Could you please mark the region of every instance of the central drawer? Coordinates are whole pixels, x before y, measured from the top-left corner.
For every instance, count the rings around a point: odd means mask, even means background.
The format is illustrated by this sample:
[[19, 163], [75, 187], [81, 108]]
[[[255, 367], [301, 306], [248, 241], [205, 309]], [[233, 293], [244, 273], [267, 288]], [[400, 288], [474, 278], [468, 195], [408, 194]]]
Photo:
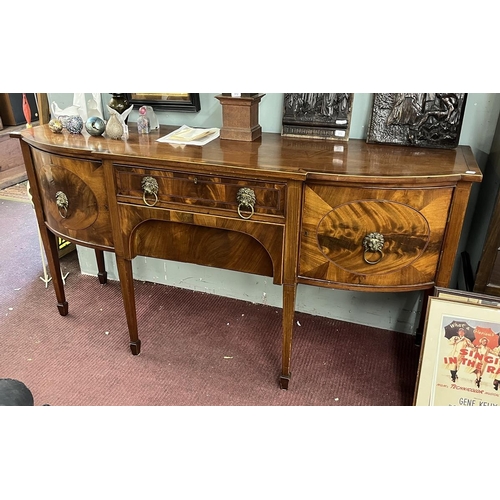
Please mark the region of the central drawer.
[[[153, 206], [163, 208], [208, 212], [214, 210], [224, 212], [224, 215], [236, 216], [244, 218], [258, 218], [268, 216], [285, 218], [285, 203], [286, 183], [274, 182], [270, 181], [266, 182], [236, 177], [190, 173], [173, 170], [158, 170], [135, 166], [115, 164], [114, 170], [117, 187], [117, 198], [120, 203], [126, 203], [141, 206]], [[242, 189], [253, 193], [253, 207], [241, 203], [241, 198]], [[145, 188], [145, 182], [150, 184]]]

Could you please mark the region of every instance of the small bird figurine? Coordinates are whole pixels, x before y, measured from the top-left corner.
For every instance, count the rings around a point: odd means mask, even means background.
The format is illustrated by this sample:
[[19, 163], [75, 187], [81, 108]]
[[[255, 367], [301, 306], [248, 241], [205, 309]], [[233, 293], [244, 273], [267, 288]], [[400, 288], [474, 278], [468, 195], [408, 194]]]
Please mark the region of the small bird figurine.
[[27, 123], [26, 124], [26, 128], [30, 128], [32, 127], [31, 122], [31, 110], [27, 97], [26, 93], [23, 93], [23, 100], [22, 105], [23, 113], [25, 117]]

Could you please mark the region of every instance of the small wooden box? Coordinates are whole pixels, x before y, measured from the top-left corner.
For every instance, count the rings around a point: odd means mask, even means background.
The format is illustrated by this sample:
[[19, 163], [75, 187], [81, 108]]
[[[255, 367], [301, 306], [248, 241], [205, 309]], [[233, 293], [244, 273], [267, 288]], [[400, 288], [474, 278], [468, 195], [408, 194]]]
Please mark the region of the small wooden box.
[[215, 96], [220, 102], [222, 106], [223, 120], [223, 126], [220, 132], [220, 138], [223, 139], [245, 141], [253, 141], [262, 136], [262, 130], [259, 124], [259, 104], [262, 97], [266, 94], [242, 94], [241, 97], [233, 97], [229, 95], [222, 94]]

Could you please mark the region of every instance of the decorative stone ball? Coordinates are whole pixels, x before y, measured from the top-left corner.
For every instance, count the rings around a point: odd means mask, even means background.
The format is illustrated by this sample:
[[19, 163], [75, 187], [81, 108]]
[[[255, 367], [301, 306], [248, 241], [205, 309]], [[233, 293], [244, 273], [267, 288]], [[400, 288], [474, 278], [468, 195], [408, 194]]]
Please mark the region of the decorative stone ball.
[[92, 116], [94, 117], [89, 117], [85, 124], [85, 128], [88, 133], [93, 136], [99, 136], [103, 134], [105, 130], [106, 126], [104, 120], [96, 116]]
[[74, 134], [78, 134], [82, 131], [83, 127], [83, 121], [81, 117], [77, 115], [73, 116], [71, 116], [66, 123], [66, 128], [70, 133]]
[[48, 125], [51, 131], [55, 133], [61, 133], [63, 129], [63, 125], [61, 121], [59, 119], [55, 119], [55, 118], [50, 120]]

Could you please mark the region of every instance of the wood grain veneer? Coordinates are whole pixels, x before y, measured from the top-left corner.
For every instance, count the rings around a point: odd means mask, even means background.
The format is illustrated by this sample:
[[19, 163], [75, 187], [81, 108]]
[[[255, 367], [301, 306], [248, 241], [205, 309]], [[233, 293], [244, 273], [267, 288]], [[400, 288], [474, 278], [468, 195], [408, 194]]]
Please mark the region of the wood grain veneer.
[[[435, 286], [448, 287], [472, 184], [483, 179], [468, 145], [449, 150], [368, 144], [361, 140], [342, 142], [287, 138], [266, 132], [254, 142], [218, 139], [204, 146], [175, 147], [155, 140], [175, 129], [166, 125], [146, 136], [138, 134], [133, 123], [127, 142], [79, 134], [53, 134], [46, 124], [11, 135], [20, 140], [36, 213], [51, 271], [60, 313], [68, 313], [54, 240], [55, 235], [96, 249], [100, 279], [105, 282], [103, 250], [115, 251], [133, 355], [140, 352], [131, 259], [141, 255], [272, 276], [274, 283], [283, 286], [283, 309], [281, 387], [287, 389], [291, 375], [291, 359], [296, 290], [298, 283], [349, 290], [386, 291], [430, 290]], [[240, 188], [250, 188], [255, 196], [255, 206], [238, 212], [238, 195]], [[380, 251], [364, 249], [363, 242], [368, 233], [382, 234], [384, 242]], [[69, 196], [69, 205], [62, 217], [54, 194], [62, 190]], [[157, 193], [146, 196], [141, 180], [152, 176], [158, 187]]]

